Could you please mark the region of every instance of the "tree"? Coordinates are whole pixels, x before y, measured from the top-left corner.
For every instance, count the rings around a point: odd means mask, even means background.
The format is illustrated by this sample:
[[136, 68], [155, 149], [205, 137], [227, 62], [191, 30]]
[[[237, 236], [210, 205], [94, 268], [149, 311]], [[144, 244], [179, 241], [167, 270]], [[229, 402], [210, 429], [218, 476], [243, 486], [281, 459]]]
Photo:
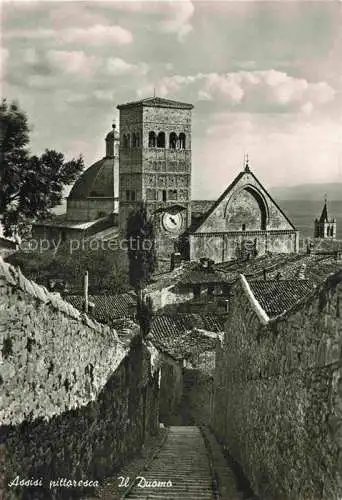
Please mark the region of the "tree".
[[0, 215], [2, 219], [6, 235], [10, 237], [16, 230], [22, 232], [26, 222], [41, 218], [45, 218], [51, 215], [51, 209], [62, 202], [64, 186], [69, 185], [75, 181], [82, 170], [84, 166], [82, 157], [66, 161], [62, 153], [47, 149], [41, 156], [31, 155], [29, 151], [29, 129], [27, 116], [15, 102], [8, 104], [6, 100], [2, 100], [0, 108]]
[[68, 245], [59, 247], [57, 253], [51, 250], [39, 251], [27, 251], [21, 250], [9, 256], [6, 260], [13, 265], [20, 267], [24, 275], [45, 286], [48, 286], [50, 280], [58, 279], [66, 283], [71, 294], [83, 294], [83, 279], [85, 271], [89, 270], [89, 294], [99, 294], [103, 293], [112, 294], [123, 293], [130, 289], [127, 270], [128, 266], [127, 255], [122, 249], [115, 252], [106, 249], [92, 250], [87, 248], [78, 250], [71, 253]]
[[127, 225], [128, 256], [129, 268], [129, 279], [130, 283], [137, 295], [137, 318], [139, 322], [141, 333], [144, 338], [150, 330], [152, 317], [152, 304], [150, 299], [144, 297], [143, 290], [150, 279], [156, 267], [155, 233], [153, 223], [148, 216], [146, 206], [142, 203], [140, 207], [136, 212], [132, 212], [128, 218]]

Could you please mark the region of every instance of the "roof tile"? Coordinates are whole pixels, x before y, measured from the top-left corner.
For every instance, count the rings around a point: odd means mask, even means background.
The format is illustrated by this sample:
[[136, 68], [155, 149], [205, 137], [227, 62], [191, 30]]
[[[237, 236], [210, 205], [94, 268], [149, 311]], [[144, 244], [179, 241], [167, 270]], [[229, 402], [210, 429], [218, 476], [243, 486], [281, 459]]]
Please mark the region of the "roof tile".
[[312, 284], [309, 280], [300, 280], [281, 280], [259, 281], [250, 281], [249, 285], [254, 296], [270, 318], [275, 317], [287, 311], [304, 298], [311, 293], [313, 289]]

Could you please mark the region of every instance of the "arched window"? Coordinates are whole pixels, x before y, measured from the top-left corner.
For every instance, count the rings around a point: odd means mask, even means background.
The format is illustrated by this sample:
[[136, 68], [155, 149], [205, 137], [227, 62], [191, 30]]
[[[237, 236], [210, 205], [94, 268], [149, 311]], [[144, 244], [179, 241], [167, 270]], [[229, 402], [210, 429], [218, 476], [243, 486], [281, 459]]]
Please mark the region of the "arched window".
[[177, 142], [178, 138], [176, 133], [175, 132], [171, 132], [169, 138], [169, 148], [172, 149], [176, 149], [177, 145]]
[[186, 137], [184, 133], [180, 133], [179, 138], [180, 149], [185, 149], [186, 147]]
[[128, 148], [129, 147], [128, 145], [128, 141], [127, 136], [125, 133], [123, 136], [123, 144], [124, 148]]
[[140, 136], [139, 132], [137, 133], [136, 134], [136, 147], [139, 148], [140, 146]]
[[129, 149], [131, 146], [131, 141], [130, 134], [127, 134], [127, 148]]
[[132, 148], [136, 148], [137, 146], [137, 142], [136, 135], [133, 131], [132, 138]]
[[165, 133], [163, 132], [159, 132], [157, 138], [157, 147], [160, 148], [165, 148]]
[[149, 133], [149, 140], [148, 145], [151, 149], [151, 147], [156, 147], [156, 136], [155, 132], [151, 131]]

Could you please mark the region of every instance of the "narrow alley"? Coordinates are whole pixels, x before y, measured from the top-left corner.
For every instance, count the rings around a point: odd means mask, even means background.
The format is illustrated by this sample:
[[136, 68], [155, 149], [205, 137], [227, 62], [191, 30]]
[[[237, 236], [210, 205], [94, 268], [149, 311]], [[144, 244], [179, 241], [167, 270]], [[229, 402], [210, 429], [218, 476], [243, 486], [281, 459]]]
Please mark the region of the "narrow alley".
[[[121, 498], [136, 499], [160, 499], [177, 500], [181, 499], [192, 500], [213, 500], [223, 498], [231, 500], [237, 500], [242, 497], [237, 492], [234, 474], [224, 462], [223, 455], [218, 456], [217, 449], [213, 450], [206, 442], [199, 428], [194, 426], [174, 426], [169, 428], [168, 436], [164, 444], [146, 469], [136, 479], [135, 483], [125, 493]], [[219, 482], [217, 476], [218, 472], [220, 475]]]

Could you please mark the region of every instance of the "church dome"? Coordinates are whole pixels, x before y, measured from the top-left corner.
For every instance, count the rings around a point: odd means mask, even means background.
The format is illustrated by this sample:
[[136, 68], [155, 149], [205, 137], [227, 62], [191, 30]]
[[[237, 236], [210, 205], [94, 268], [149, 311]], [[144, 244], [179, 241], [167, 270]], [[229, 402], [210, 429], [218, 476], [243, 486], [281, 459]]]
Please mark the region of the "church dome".
[[108, 133], [105, 140], [107, 141], [112, 139], [117, 140], [119, 140], [119, 131], [117, 129], [115, 124], [112, 125], [112, 130], [109, 132]]
[[95, 197], [114, 198], [114, 157], [105, 157], [95, 163], [86, 170], [83, 173], [75, 183], [71, 190], [68, 198], [71, 200], [80, 200]]
[[114, 198], [114, 177], [115, 157], [114, 159], [115, 150], [114, 143], [119, 140], [119, 133], [114, 123], [112, 129], [105, 137], [105, 156], [100, 160], [96, 162], [83, 172], [71, 190], [68, 199], [71, 200], [84, 200], [90, 198]]

